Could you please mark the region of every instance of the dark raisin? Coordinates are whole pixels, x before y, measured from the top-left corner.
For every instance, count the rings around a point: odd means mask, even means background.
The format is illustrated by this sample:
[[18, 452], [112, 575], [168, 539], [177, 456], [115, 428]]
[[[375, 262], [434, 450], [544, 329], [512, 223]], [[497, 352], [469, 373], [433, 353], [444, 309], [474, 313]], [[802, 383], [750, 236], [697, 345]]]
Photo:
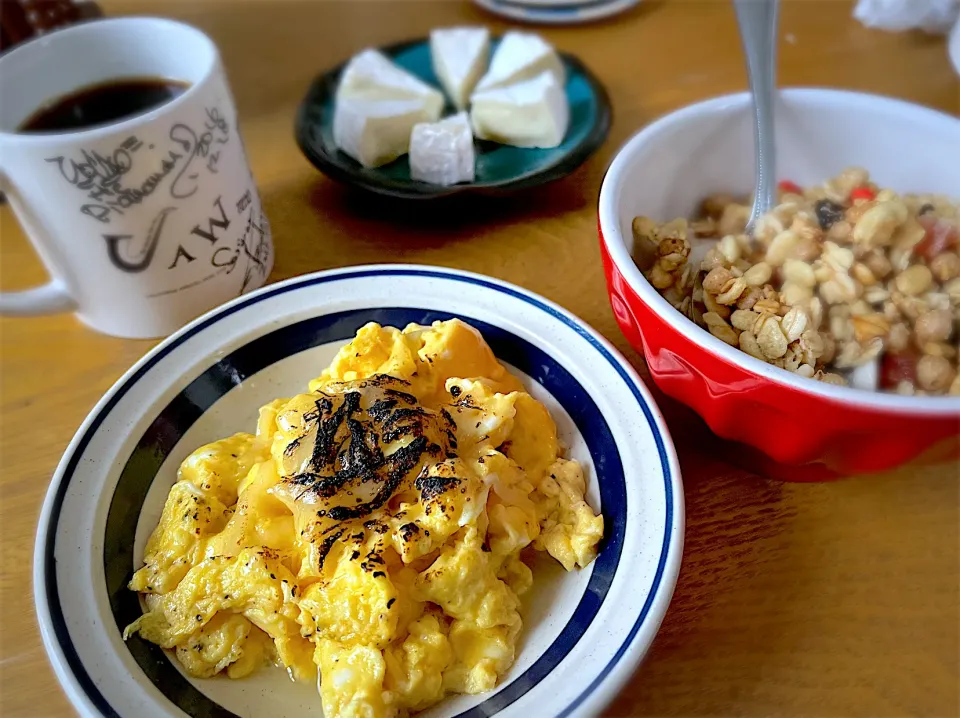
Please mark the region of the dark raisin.
[[820, 226], [825, 232], [837, 222], [844, 218], [845, 212], [843, 207], [827, 199], [823, 199], [816, 202], [815, 207], [815, 212]]
[[934, 205], [928, 203], [924, 203], [919, 209], [918, 214], [922, 216], [933, 211], [935, 209]]
[[453, 398], [457, 398], [462, 394], [462, 389], [458, 386], [452, 386], [450, 390], [450, 394], [451, 394]]

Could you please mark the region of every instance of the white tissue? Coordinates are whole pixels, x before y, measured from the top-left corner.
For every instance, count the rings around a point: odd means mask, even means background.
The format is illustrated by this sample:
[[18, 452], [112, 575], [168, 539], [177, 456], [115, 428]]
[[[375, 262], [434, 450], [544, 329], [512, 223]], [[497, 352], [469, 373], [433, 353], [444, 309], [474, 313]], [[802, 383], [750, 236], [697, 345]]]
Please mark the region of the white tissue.
[[960, 77], [960, 18], [959, 16], [948, 39], [948, 53], [956, 72]]
[[901, 31], [913, 29], [920, 29], [930, 33], [946, 34], [952, 27], [960, 14], [960, 0], [859, 0], [854, 10], [853, 16], [867, 27], [892, 31]]

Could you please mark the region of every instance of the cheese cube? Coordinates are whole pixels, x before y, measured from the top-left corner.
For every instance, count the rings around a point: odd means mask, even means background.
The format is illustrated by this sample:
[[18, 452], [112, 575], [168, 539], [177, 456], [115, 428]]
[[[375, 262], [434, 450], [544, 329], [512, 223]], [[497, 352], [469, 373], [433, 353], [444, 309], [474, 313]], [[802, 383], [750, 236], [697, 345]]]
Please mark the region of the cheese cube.
[[422, 100], [432, 120], [439, 119], [444, 103], [443, 94], [419, 78], [403, 69], [377, 50], [367, 49], [354, 56], [347, 64], [342, 73], [336, 96], [338, 102], [343, 99], [382, 100]]
[[530, 79], [546, 71], [553, 73], [559, 85], [565, 85], [565, 71], [562, 63], [552, 46], [536, 34], [511, 31], [504, 35], [493, 57], [488, 71], [477, 84], [476, 91], [488, 90]]
[[400, 100], [374, 100], [351, 98], [340, 98], [336, 103], [333, 127], [334, 142], [341, 150], [367, 167], [377, 167], [388, 163], [408, 152], [411, 132], [415, 124], [436, 119], [424, 98]]
[[462, 112], [436, 123], [423, 123], [415, 125], [411, 133], [410, 146], [410, 171], [413, 179], [444, 186], [473, 181], [475, 176], [475, 157], [472, 134], [466, 112]]
[[550, 72], [545, 72], [532, 79], [504, 87], [475, 93], [472, 97], [471, 121], [475, 135], [480, 138], [514, 146], [548, 148], [555, 147], [562, 143], [569, 124], [569, 107], [564, 88], [558, 83], [554, 74]]
[[456, 107], [461, 110], [467, 107], [470, 95], [486, 68], [489, 57], [489, 30], [482, 27], [456, 27], [432, 30], [430, 37], [430, 46], [433, 69], [447, 94]]

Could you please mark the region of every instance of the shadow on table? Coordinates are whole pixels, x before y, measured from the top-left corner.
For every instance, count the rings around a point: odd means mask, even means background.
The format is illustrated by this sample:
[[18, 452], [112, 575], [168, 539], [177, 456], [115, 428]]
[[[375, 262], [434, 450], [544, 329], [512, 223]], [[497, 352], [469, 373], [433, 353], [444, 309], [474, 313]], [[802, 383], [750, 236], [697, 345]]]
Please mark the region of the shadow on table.
[[789, 529], [797, 510], [783, 501], [784, 484], [763, 479], [716, 458], [721, 442], [692, 410], [662, 395], [654, 386], [653, 391], [670, 428], [680, 459], [686, 507], [684, 558], [673, 600], [647, 659], [606, 715], [611, 716], [660, 715], [734, 715], [738, 707], [734, 696], [751, 694], [763, 678], [765, 648], [775, 640], [778, 652], [791, 650], [781, 637], [771, 635], [770, 622], [751, 620], [750, 609], [767, 582], [766, 565], [772, 558], [764, 549], [778, 541], [778, 535]]
[[382, 223], [393, 231], [414, 230], [428, 242], [462, 238], [478, 229], [510, 223], [533, 221], [579, 211], [595, 204], [597, 199], [587, 187], [587, 174], [582, 168], [572, 175], [545, 186], [505, 195], [488, 195], [461, 193], [446, 197], [428, 200], [403, 199], [379, 195], [319, 178], [310, 191], [309, 203], [318, 213], [347, 222], [355, 221]]
[[[957, 639], [955, 629], [960, 590], [956, 584], [960, 538], [955, 509], [943, 511], [943, 503], [956, 507], [960, 493], [955, 477], [935, 467], [824, 483], [783, 483], [759, 477], [717, 458], [731, 446], [712, 435], [694, 412], [654, 391], [676, 444], [683, 474], [686, 518], [684, 557], [674, 597], [650, 654], [605, 716], [707, 716], [758, 715], [800, 716], [833, 714], [855, 716], [897, 715], [913, 711], [930, 715], [956, 715]], [[932, 564], [941, 570], [931, 578]], [[900, 675], [911, 679], [898, 686]]]

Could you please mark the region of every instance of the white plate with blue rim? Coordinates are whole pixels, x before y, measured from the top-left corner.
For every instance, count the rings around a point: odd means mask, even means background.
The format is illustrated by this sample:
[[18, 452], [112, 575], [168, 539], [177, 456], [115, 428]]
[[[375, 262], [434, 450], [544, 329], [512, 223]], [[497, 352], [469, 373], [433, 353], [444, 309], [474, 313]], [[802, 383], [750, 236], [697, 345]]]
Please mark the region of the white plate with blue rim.
[[684, 518], [682, 485], [676, 455], [661, 414], [634, 369], [606, 340], [565, 310], [523, 289], [480, 275], [430, 267], [382, 265], [321, 272], [268, 286], [208, 313], [156, 347], [119, 380], [88, 416], [63, 456], [45, 500], [38, 529], [34, 575], [36, 606], [45, 647], [62, 686], [81, 715], [147, 718], [177, 716], [290, 718], [322, 714], [316, 686], [292, 683], [284, 671], [268, 667], [243, 680], [189, 678], [163, 649], [135, 637], [124, 643], [121, 631], [142, 612], [137, 596], [126, 588], [182, 460], [197, 446], [253, 426], [258, 407], [275, 397], [296, 394], [366, 322], [400, 326], [458, 317], [479, 329], [496, 354], [553, 413], [569, 457], [581, 460], [587, 477], [589, 502], [604, 514], [606, 533], [597, 558], [588, 568], [570, 573], [537, 567], [535, 586], [524, 598], [524, 622], [514, 666], [490, 694], [450, 697], [421, 715], [437, 718], [584, 716], [599, 714], [631, 676], [655, 636], [673, 592], [681, 560]]
[[637, 5], [642, 0], [473, 0], [477, 5], [492, 13], [518, 21], [539, 24], [575, 24], [595, 21], [614, 16], [627, 11]]

